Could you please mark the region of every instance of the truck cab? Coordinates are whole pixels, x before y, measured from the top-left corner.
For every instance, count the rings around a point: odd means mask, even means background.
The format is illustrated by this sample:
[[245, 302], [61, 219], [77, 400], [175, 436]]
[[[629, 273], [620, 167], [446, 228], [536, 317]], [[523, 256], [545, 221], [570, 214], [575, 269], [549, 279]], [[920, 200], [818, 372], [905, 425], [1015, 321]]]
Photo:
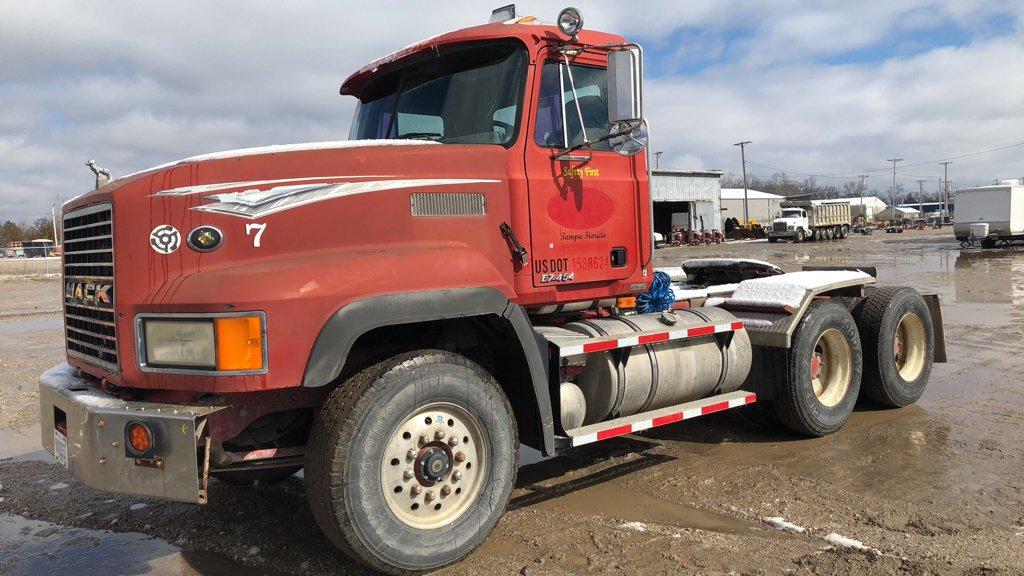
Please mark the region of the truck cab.
[[773, 221], [769, 233], [769, 239], [787, 238], [801, 241], [809, 234], [810, 228], [808, 217], [805, 209], [797, 207], [783, 208], [778, 215]]

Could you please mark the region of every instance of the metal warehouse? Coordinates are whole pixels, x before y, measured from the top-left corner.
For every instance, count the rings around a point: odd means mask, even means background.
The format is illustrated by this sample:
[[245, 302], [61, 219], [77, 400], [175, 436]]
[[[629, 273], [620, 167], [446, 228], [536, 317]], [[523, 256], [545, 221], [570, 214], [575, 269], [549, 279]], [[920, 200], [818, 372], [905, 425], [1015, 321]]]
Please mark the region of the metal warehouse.
[[[780, 210], [781, 202], [785, 200], [784, 196], [748, 189], [746, 193], [749, 217], [764, 225], [770, 223]], [[744, 217], [744, 188], [723, 188], [721, 192], [721, 206], [724, 213], [723, 218], [735, 218], [741, 222]]]
[[652, 174], [650, 186], [654, 216], [654, 231], [666, 235], [674, 228], [706, 230], [723, 228], [720, 207], [720, 183], [721, 171], [707, 170], [654, 170]]

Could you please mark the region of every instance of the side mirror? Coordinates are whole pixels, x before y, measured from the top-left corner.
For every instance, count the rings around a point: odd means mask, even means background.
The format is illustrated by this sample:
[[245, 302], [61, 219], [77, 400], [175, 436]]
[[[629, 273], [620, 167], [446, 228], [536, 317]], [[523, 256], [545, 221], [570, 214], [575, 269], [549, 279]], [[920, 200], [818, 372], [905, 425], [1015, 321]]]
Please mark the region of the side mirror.
[[610, 122], [635, 122], [642, 119], [642, 55], [639, 50], [632, 49], [618, 50], [609, 53], [608, 60], [608, 88], [609, 96], [608, 109]]

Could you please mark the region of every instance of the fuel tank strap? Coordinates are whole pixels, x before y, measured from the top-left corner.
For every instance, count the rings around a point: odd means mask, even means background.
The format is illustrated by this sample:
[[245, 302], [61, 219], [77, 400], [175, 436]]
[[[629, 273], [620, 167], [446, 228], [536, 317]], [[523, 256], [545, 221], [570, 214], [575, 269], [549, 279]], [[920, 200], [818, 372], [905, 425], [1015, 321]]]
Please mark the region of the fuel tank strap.
[[[615, 364], [619, 384], [616, 390], [616, 397], [611, 407], [610, 414], [617, 415], [623, 401], [626, 387], [626, 376], [625, 363], [623, 359], [628, 357], [628, 351], [618, 350], [612, 350], [610, 353]], [[589, 327], [601, 336], [606, 337], [611, 336], [608, 332], [598, 324], [585, 319], [578, 322]]]
[[[722, 386], [725, 382], [728, 376], [729, 360], [729, 354], [723, 341], [719, 339], [719, 349], [722, 360], [722, 364], [719, 377], [716, 385], [712, 394], [720, 394]], [[712, 323], [711, 318], [707, 315], [694, 308], [684, 310], [697, 316], [706, 322]]]
[[[648, 356], [651, 367], [651, 385], [648, 392], [648, 395], [644, 403], [638, 411], [641, 412], [647, 411], [654, 400], [659, 386], [659, 369], [657, 355], [652, 345], [645, 345], [644, 348]], [[623, 316], [618, 318], [623, 322], [631, 327], [635, 332], [639, 333], [644, 331], [641, 327]]]

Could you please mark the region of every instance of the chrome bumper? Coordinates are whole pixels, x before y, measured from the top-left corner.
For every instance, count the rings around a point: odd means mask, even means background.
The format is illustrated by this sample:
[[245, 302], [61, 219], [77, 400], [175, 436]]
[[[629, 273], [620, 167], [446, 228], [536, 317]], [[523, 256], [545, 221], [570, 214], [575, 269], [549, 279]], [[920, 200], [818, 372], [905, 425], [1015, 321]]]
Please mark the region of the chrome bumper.
[[[76, 376], [75, 369], [67, 364], [61, 364], [45, 372], [40, 378], [40, 420], [42, 445], [51, 455], [55, 455], [55, 430], [61, 423], [66, 430], [68, 469], [88, 486], [100, 490], [203, 504], [207, 503], [207, 491], [210, 445], [206, 421], [208, 416], [223, 407], [177, 405], [146, 402], [125, 401], [94, 387], [87, 381]], [[137, 459], [127, 455], [124, 446], [124, 429], [129, 421], [141, 421], [149, 425], [155, 435], [155, 456], [151, 459]]]

